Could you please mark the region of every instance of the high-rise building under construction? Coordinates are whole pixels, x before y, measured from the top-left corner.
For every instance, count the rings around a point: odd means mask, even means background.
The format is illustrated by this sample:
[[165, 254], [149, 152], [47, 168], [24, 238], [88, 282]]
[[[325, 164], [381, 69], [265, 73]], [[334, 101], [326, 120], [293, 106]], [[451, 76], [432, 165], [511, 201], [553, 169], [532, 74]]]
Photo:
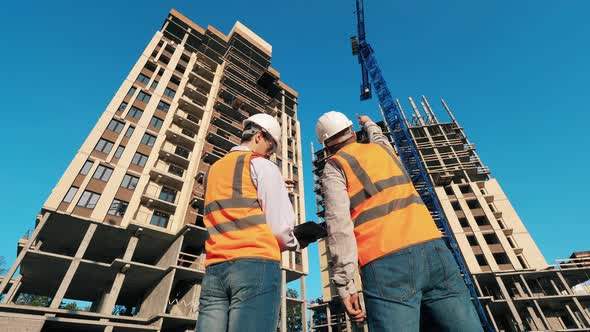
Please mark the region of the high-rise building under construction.
[[[0, 279], [0, 331], [192, 331], [198, 318], [200, 286], [204, 273], [204, 244], [207, 234], [203, 221], [203, 178], [209, 167], [240, 141], [243, 120], [250, 115], [263, 112], [276, 117], [282, 126], [282, 152], [273, 158], [285, 177], [296, 180], [290, 197], [298, 217], [297, 224], [305, 220], [300, 128], [297, 118], [298, 93], [283, 82], [278, 71], [271, 67], [272, 46], [238, 21], [227, 35], [210, 26], [204, 29], [173, 9], [167, 17], [160, 31], [156, 32], [58, 182], [42, 208], [33, 231], [18, 242], [18, 257], [5, 277]], [[307, 273], [307, 252], [303, 251], [282, 253], [283, 294], [280, 311], [285, 314], [287, 305], [301, 306], [302, 316], [305, 320], [305, 277]], [[300, 281], [301, 299], [286, 298], [286, 282]], [[281, 319], [280, 330], [286, 331], [286, 319]]]
[[[451, 121], [440, 121], [426, 98], [422, 97], [418, 106], [410, 97], [410, 116], [403, 119], [408, 127], [423, 164], [435, 189], [462, 256], [473, 279], [481, 302], [496, 331], [539, 331], [552, 330], [577, 331], [590, 329], [590, 261], [587, 254], [576, 253], [552, 266], [548, 264], [497, 181], [482, 162], [474, 147], [446, 103], [442, 99], [442, 105]], [[323, 291], [322, 300], [312, 305], [312, 329], [316, 331], [334, 331], [351, 330], [353, 326], [345, 317], [335, 290], [330, 283], [330, 253], [325, 241], [320, 241], [319, 249]], [[314, 161], [315, 190], [319, 217], [324, 218], [320, 176], [328, 156], [327, 150], [323, 149], [315, 152]], [[359, 141], [367, 141], [366, 133], [359, 132]], [[379, 124], [387, 135], [388, 125], [382, 121]], [[398, 108], [402, 111], [402, 105], [397, 101]]]

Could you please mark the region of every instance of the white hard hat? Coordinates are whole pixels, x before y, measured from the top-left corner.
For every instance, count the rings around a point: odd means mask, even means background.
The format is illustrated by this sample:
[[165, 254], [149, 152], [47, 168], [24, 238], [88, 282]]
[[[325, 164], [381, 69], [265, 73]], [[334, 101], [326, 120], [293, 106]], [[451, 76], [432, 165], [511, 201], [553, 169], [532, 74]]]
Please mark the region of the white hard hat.
[[335, 135], [348, 128], [352, 127], [353, 123], [347, 116], [340, 112], [334, 111], [330, 111], [323, 114], [318, 120], [316, 126], [316, 134], [319, 142], [325, 145], [325, 141], [329, 139]]
[[259, 113], [251, 116], [243, 121], [244, 128], [249, 124], [254, 124], [259, 127], [272, 137], [274, 145], [276, 152], [280, 152], [281, 132], [281, 128], [279, 122], [273, 117], [267, 114], [263, 113]]

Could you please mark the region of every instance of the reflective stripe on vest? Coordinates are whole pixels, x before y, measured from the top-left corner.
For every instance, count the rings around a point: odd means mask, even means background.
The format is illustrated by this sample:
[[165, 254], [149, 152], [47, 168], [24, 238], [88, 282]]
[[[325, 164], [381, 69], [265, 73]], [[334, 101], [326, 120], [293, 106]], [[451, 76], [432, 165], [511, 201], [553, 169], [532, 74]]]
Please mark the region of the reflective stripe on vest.
[[205, 192], [204, 222], [210, 236], [206, 242], [206, 266], [230, 260], [249, 257], [256, 257], [280, 261], [280, 250], [277, 242], [266, 220], [257, 198], [257, 191], [251, 180], [250, 161], [258, 156], [251, 152], [243, 151], [234, 151], [229, 153], [214, 164], [210, 169], [205, 178], [206, 187]]
[[245, 164], [246, 155], [243, 154], [238, 157], [233, 172], [233, 181], [232, 194], [231, 198], [215, 200], [205, 205], [204, 210], [206, 214], [227, 208], [238, 208], [259, 207], [258, 198], [249, 198], [243, 197], [242, 186], [242, 175]]
[[253, 226], [265, 224], [266, 222], [264, 215], [254, 215], [251, 216], [225, 223], [217, 224], [211, 227], [207, 227], [207, 231], [208, 231], [210, 235], [217, 235], [222, 234], [228, 232], [239, 230], [243, 230]]
[[371, 143], [367, 144], [352, 143], [342, 148], [331, 158], [346, 176], [347, 190], [349, 196], [351, 218], [355, 226], [354, 230], [359, 254], [359, 262], [361, 266], [387, 254], [405, 247], [440, 237], [440, 233], [426, 207], [417, 193], [407, 173], [391, 148], [378, 144]]
[[350, 197], [350, 205], [352, 210], [369, 198], [384, 190], [398, 185], [411, 183], [411, 181], [406, 174], [392, 176], [388, 178], [373, 183], [368, 175], [353, 156], [343, 151], [342, 151], [337, 154], [345, 159], [355, 175], [362, 185], [362, 189], [356, 194]]

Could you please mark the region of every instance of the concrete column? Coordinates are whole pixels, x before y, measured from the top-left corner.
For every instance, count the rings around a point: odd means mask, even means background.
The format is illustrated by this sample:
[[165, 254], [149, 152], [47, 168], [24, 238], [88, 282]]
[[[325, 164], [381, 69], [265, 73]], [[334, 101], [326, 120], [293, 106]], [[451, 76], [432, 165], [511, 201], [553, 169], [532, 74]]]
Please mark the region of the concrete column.
[[300, 279], [301, 296], [303, 301], [301, 305], [303, 332], [307, 332], [307, 312], [306, 291], [306, 287], [305, 276], [302, 276]]
[[483, 296], [483, 294], [484, 294], [482, 290], [478, 280], [476, 276], [474, 275], [472, 275], [472, 280], [478, 294], [482, 294], [480, 295]]
[[[125, 278], [125, 273], [119, 272], [116, 276], [110, 290], [104, 295], [103, 300], [97, 311], [103, 314], [111, 314], [116, 304], [116, 300], [117, 300]], [[124, 255], [123, 260], [130, 261], [132, 257], [138, 242], [138, 235], [136, 232], [136, 236], [131, 237]]]
[[[441, 126], [439, 126], [439, 127], [444, 138], [444, 143], [450, 145], [450, 142], [446, 132], [444, 130], [443, 131]], [[438, 158], [442, 165], [446, 167], [445, 163], [442, 160], [437, 148], [434, 149]], [[460, 164], [462, 164], [460, 159], [457, 153], [458, 152], [453, 149], [452, 150], [453, 156], [455, 157]], [[462, 167], [461, 169], [462, 169], [463, 174], [466, 179], [469, 179], [469, 176], [466, 170]], [[432, 137], [428, 131], [427, 131], [427, 127], [424, 127], [424, 130], [428, 132], [427, 133], [430, 140], [432, 144], [434, 141]]]
[[506, 299], [507, 303], [507, 304], [512, 315], [517, 323], [520, 330], [524, 330], [523, 322], [516, 309], [510, 295], [509, 294], [503, 282], [500, 277], [496, 276], [495, 278], [499, 286], [504, 298]]
[[75, 258], [81, 259], [84, 255], [96, 230], [97, 228], [97, 224], [93, 223], [91, 223], [88, 228], [84, 237], [80, 244], [78, 249], [74, 257]]
[[567, 281], [563, 276], [560, 271], [558, 271], [556, 272], [557, 276], [563, 285], [570, 295], [573, 295], [574, 293], [574, 292]]
[[286, 296], [286, 270], [281, 270], [282, 279], [281, 288], [281, 306], [280, 311], [281, 315], [280, 320], [281, 325], [280, 326], [280, 331], [283, 332], [287, 332], [287, 321], [286, 317], [287, 313]]
[[139, 308], [139, 311], [137, 317], [142, 318], [149, 318], [159, 314], [164, 314], [166, 311], [173, 282], [176, 270], [172, 269], [151, 289], [146, 292], [143, 300]]
[[[35, 240], [46, 223], [51, 213], [46, 212], [41, 218], [33, 233], [28, 240], [11, 267], [5, 275], [5, 277], [0, 284], [0, 294], [2, 294], [19, 266], [20, 266], [24, 257]], [[6, 296], [0, 303], [6, 303]]]
[[535, 326], [537, 330], [545, 330], [545, 327], [542, 322], [536, 314], [534, 310], [531, 306], [527, 306], [527, 310], [532, 319]]
[[521, 280], [527, 291], [527, 297], [532, 297], [532, 293], [533, 294], [526, 281], [526, 280], [522, 274], [519, 275], [519, 276]]
[[[137, 233], [136, 235], [130, 238], [127, 248], [123, 257], [123, 260], [129, 261], [131, 260], [137, 245], [139, 237]], [[140, 230], [142, 230], [141, 227]]]
[[559, 288], [558, 288], [553, 279], [550, 279], [550, 282], [552, 286], [553, 286], [555, 290], [557, 295], [561, 295], [560, 292]]
[[57, 291], [53, 297], [51, 302], [50, 307], [55, 309], [59, 307], [71, 282], [80, 263], [80, 260], [74, 259], [71, 263]]
[[332, 332], [331, 321], [331, 313], [330, 306], [329, 301], [326, 307], [326, 315], [328, 328], [328, 332]]
[[164, 268], [172, 265], [176, 265], [178, 261], [179, 254], [181, 250], [184, 238], [183, 236], [179, 236], [166, 251], [159, 260], [155, 266]]
[[[573, 297], [573, 300], [577, 308], [585, 320], [587, 325], [590, 327], [590, 316], [587, 310], [583, 307], [582, 306], [579, 301], [576, 297]], [[569, 293], [573, 295], [574, 293], [570, 286], [563, 276], [561, 272], [562, 271], [557, 271], [556, 273], [558, 277], [568, 291]]]
[[80, 262], [85, 253], [96, 230], [98, 224], [91, 223], [88, 228], [84, 237], [80, 244], [72, 262], [71, 262], [69, 267], [55, 295], [54, 296], [50, 305], [50, 308], [58, 308], [61, 303], [70, 284], [80, 264]]
[[499, 330], [497, 325], [494, 319], [494, 316], [491, 311], [488, 304], [486, 304], [485, 307], [485, 309], [487, 313], [489, 318], [490, 318], [490, 322], [491, 322], [493, 326], [495, 331], [497, 331]]
[[11, 287], [8, 291], [5, 298], [5, 303], [9, 303], [12, 302], [15, 295], [22, 284], [22, 275], [19, 275], [14, 281]]
[[565, 307], [568, 312], [575, 323], [576, 323], [578, 329], [579, 328], [583, 328], [584, 326], [579, 322], [577, 318], [571, 309], [569, 305], [565, 305]]
[[[185, 34], [179, 46], [183, 47], [183, 49], [185, 45], [187, 40], [188, 40], [189, 34], [190, 33], [185, 33]], [[191, 30], [189, 27], [189, 31]]]
[[563, 285], [569, 293], [570, 295], [574, 294], [573, 291], [568, 283], [565, 279], [560, 271], [555, 272], [562, 283]]
[[520, 297], [525, 297], [526, 295], [524, 290], [520, 283], [518, 281], [514, 281], [514, 285], [518, 292]]
[[578, 299], [574, 297], [573, 300], [577, 308], [585, 320], [588, 327], [590, 327], [590, 319], [589, 310], [585, 309], [580, 303]]
[[544, 314], [537, 300], [533, 300], [535, 307], [539, 313], [541, 319], [547, 328], [551, 328], [551, 327], [549, 323], [544, 315]]
[[103, 300], [101, 304], [96, 310], [102, 314], [111, 314], [114, 308], [126, 274], [118, 272], [115, 278], [110, 290], [103, 296]]

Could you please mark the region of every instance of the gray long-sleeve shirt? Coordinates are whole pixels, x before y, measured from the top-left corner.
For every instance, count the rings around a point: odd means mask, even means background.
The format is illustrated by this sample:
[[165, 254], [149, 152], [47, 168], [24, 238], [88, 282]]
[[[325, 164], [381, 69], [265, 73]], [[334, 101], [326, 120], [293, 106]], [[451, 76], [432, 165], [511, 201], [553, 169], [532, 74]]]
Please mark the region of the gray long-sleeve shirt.
[[[325, 166], [322, 177], [322, 185], [325, 204], [325, 217], [328, 228], [328, 236], [327, 241], [333, 262], [332, 269], [332, 280], [337, 287], [338, 293], [341, 298], [347, 297], [351, 294], [356, 293], [356, 288], [353, 280], [355, 271], [358, 264], [358, 254], [353, 224], [350, 214], [350, 200], [347, 192], [346, 179], [345, 175], [341, 169], [329, 161]], [[370, 142], [391, 145], [387, 138], [382, 132], [379, 126], [370, 120], [364, 125], [369, 137]]]

